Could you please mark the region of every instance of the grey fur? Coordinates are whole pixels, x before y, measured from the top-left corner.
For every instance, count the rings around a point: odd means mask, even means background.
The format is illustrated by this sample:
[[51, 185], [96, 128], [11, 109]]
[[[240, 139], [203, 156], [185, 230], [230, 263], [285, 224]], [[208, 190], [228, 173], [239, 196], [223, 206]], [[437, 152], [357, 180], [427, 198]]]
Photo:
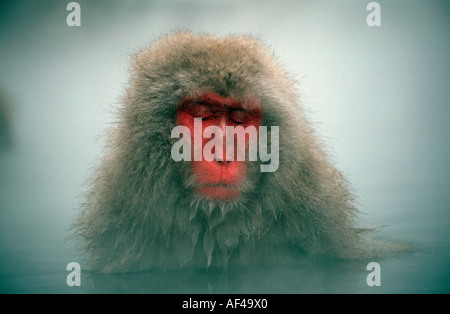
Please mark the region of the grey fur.
[[[291, 262], [302, 255], [347, 258], [371, 258], [382, 255], [388, 250], [402, 248], [365, 239], [354, 226], [356, 211], [344, 178], [329, 162], [304, 117], [292, 81], [268, 50], [258, 40], [248, 37], [234, 36], [223, 38], [179, 32], [162, 38], [135, 56], [129, 87], [123, 101], [118, 124], [112, 133], [110, 149], [95, 176], [83, 211], [75, 224], [78, 234], [83, 237], [93, 270], [104, 272], [127, 272], [152, 268], [209, 267], [226, 267], [230, 262], [240, 265]], [[210, 91], [242, 101], [251, 96], [259, 100], [263, 113], [262, 125], [280, 126], [280, 167], [275, 173], [259, 173], [257, 164], [251, 165], [243, 193], [239, 199], [231, 202], [215, 202], [199, 198], [191, 192], [190, 169], [187, 162], [174, 162], [169, 155], [173, 141], [169, 136], [175, 124], [176, 107], [182, 96]]]

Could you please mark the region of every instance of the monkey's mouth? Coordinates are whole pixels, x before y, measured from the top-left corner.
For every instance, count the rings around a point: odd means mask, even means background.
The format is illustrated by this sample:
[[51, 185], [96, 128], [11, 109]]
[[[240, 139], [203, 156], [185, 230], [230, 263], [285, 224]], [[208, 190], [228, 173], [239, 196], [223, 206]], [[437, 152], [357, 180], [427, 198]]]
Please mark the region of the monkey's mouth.
[[218, 183], [219, 184], [203, 184], [196, 187], [195, 191], [200, 195], [206, 198], [214, 200], [220, 200], [224, 201], [236, 199], [239, 197], [241, 192], [238, 186], [234, 185]]

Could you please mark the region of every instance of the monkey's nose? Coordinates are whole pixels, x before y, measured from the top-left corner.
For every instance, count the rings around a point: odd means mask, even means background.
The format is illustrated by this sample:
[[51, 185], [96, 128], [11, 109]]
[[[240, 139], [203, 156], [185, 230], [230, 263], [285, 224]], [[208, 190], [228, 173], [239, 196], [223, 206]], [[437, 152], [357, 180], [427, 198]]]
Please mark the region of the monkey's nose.
[[226, 166], [224, 165], [228, 165], [231, 161], [232, 160], [223, 160], [225, 159], [218, 157], [220, 156], [215, 156], [215, 161], [220, 164]]

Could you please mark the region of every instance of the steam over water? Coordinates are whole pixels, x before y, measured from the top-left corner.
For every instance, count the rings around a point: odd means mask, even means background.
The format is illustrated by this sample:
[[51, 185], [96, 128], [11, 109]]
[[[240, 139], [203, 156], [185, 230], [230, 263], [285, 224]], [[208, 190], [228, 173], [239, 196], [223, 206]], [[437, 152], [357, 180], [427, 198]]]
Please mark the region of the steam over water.
[[[0, 4], [0, 99], [7, 99], [7, 123], [0, 119], [0, 139], [8, 138], [8, 145], [0, 144], [0, 293], [83, 293], [104, 292], [201, 293], [450, 293], [450, 157], [450, 95], [448, 84], [450, 80], [449, 37], [450, 33], [449, 4], [445, 1], [381, 1], [381, 26], [369, 27], [366, 22], [368, 1], [176, 1], [78, 1], [81, 7], [81, 27], [69, 27], [66, 23], [68, 1], [21, 1]], [[98, 275], [83, 271], [85, 263], [71, 239], [69, 228], [80, 208], [86, 188], [85, 183], [99, 162], [105, 142], [104, 134], [115, 118], [115, 108], [127, 85], [130, 55], [156, 38], [177, 28], [222, 35], [239, 33], [256, 35], [269, 45], [297, 83], [302, 104], [336, 167], [342, 171], [351, 183], [362, 213], [359, 225], [367, 227], [385, 226], [373, 236], [380, 239], [411, 243], [418, 249], [411, 253], [378, 260], [381, 268], [381, 287], [369, 287], [366, 282], [368, 261], [359, 262], [327, 261], [317, 264], [305, 259], [295, 266], [231, 269], [227, 272], [199, 271]], [[66, 284], [67, 264], [75, 261], [81, 265], [81, 287], [70, 287]]]

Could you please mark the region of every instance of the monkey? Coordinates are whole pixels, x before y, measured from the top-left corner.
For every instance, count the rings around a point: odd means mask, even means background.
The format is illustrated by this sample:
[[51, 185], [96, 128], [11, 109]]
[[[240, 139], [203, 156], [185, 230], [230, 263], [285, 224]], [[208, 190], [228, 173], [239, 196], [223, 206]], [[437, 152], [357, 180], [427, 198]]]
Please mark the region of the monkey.
[[[122, 99], [117, 122], [109, 134], [108, 149], [87, 189], [86, 201], [74, 224], [75, 232], [81, 239], [92, 270], [103, 273], [132, 272], [153, 269], [226, 269], [231, 266], [266, 265], [292, 263], [301, 258], [369, 259], [404, 249], [402, 245], [370, 239], [355, 224], [358, 212], [347, 180], [330, 162], [301, 107], [294, 82], [263, 42], [251, 36], [235, 35], [223, 37], [179, 31], [163, 36], [133, 56], [132, 65], [128, 86]], [[251, 136], [262, 137], [261, 126], [271, 127], [266, 135], [268, 151], [278, 154], [278, 165], [269, 171], [260, 170], [269, 162], [261, 158], [238, 160], [234, 154], [224, 152], [240, 146], [248, 153]], [[195, 149], [206, 149], [208, 127], [213, 127], [209, 138], [219, 139], [222, 135], [214, 131], [252, 127], [255, 132], [243, 134], [246, 141], [213, 146], [212, 159], [195, 159]], [[181, 148], [184, 158], [173, 158], [174, 147]], [[177, 146], [182, 139], [195, 147], [185, 153], [189, 146]], [[184, 131], [183, 136], [173, 136], [177, 127]], [[273, 126], [279, 129], [278, 135], [273, 137]], [[238, 132], [231, 134], [227, 140], [238, 136]], [[274, 142], [279, 145], [275, 153]]]

